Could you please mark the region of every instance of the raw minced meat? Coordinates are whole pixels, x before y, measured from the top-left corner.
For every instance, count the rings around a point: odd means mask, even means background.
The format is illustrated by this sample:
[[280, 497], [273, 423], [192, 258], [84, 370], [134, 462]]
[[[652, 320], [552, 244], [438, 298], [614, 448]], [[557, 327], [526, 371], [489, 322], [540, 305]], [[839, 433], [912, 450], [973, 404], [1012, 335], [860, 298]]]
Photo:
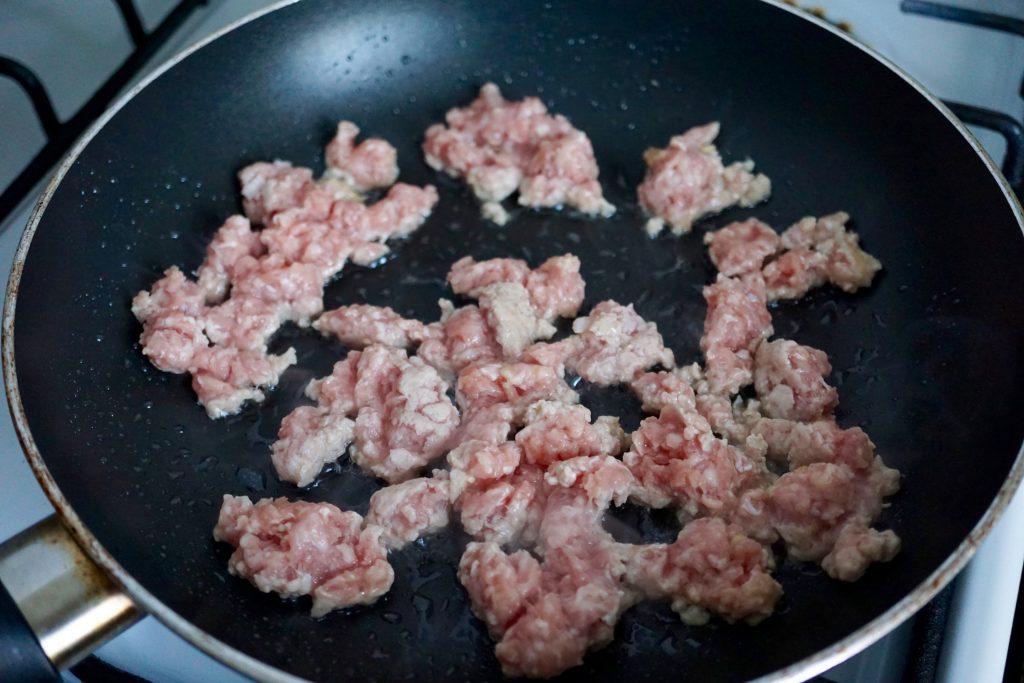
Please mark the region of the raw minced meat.
[[850, 216], [844, 212], [838, 212], [820, 218], [804, 217], [781, 234], [781, 246], [788, 250], [765, 268], [765, 278], [768, 285], [769, 299], [799, 298], [812, 288], [828, 282], [849, 293], [870, 285], [875, 275], [881, 268], [880, 262], [859, 246], [859, 236], [845, 228]]
[[223, 300], [231, 283], [235, 277], [237, 264], [245, 257], [258, 258], [266, 251], [258, 233], [252, 231], [249, 220], [243, 216], [235, 215], [228, 218], [216, 232], [207, 248], [206, 257], [197, 272], [199, 285], [206, 294], [207, 303], [217, 303]]
[[311, 483], [327, 463], [335, 461], [346, 451], [354, 436], [354, 422], [343, 414], [320, 406], [299, 406], [283, 419], [275, 442], [272, 446], [272, 461], [279, 478], [303, 487]]
[[366, 304], [352, 304], [324, 312], [314, 323], [313, 327], [325, 335], [333, 335], [349, 348], [360, 348], [375, 343], [401, 348], [407, 348], [421, 341], [432, 334], [433, 330], [423, 323], [417, 320], [403, 318], [389, 307], [374, 306]]
[[855, 471], [843, 463], [818, 462], [794, 469], [780, 477], [772, 486], [769, 495], [768, 513], [774, 526], [786, 544], [791, 557], [801, 560], [820, 561], [834, 549], [844, 527], [851, 525], [865, 529], [874, 523], [881, 511], [883, 498], [894, 494], [899, 489], [899, 472], [887, 467], [877, 457], [867, 470]]
[[761, 621], [772, 613], [782, 593], [782, 586], [769, 575], [774, 563], [770, 551], [759, 543], [745, 536], [740, 528], [716, 518], [704, 518], [690, 522], [679, 533], [675, 543], [624, 546], [626, 582], [646, 599], [671, 600], [672, 609], [688, 624], [705, 624], [712, 612], [730, 622], [741, 620], [753, 624]]
[[210, 418], [218, 418], [238, 412], [245, 401], [250, 400], [260, 402], [265, 398], [261, 388], [274, 386], [285, 369], [296, 362], [296, 352], [291, 348], [281, 355], [268, 355], [260, 351], [242, 350], [231, 347], [210, 347], [199, 350], [193, 358], [188, 370], [192, 375], [192, 387]]
[[825, 377], [831, 370], [827, 355], [820, 350], [801, 345], [791, 340], [781, 339], [763, 343], [758, 347], [755, 360], [754, 383], [764, 412], [768, 417], [808, 422], [830, 415], [838, 402], [838, 394], [835, 388], [827, 384]]
[[510, 475], [495, 480], [483, 480], [465, 488], [455, 503], [464, 530], [477, 540], [489, 541], [504, 545], [514, 544], [529, 545], [536, 541], [547, 498], [547, 492], [543, 479], [543, 472], [535, 466], [522, 465]]
[[140, 340], [142, 351], [158, 369], [167, 372], [181, 373], [188, 371], [197, 353], [209, 346], [209, 341], [204, 333], [205, 293], [201, 287], [189, 279], [175, 266], [165, 270], [162, 278], [156, 281], [149, 291], [141, 291], [132, 299], [132, 312], [143, 325], [143, 330]]
[[248, 350], [266, 350], [268, 341], [282, 323], [282, 308], [277, 304], [253, 297], [233, 296], [225, 301], [209, 308], [203, 320], [205, 333], [212, 343], [222, 346]]
[[450, 468], [450, 500], [457, 501], [464, 490], [479, 483], [501, 479], [514, 473], [522, 460], [522, 451], [516, 443], [509, 441], [498, 443], [477, 439], [465, 439], [448, 453], [447, 458]]
[[456, 398], [459, 406], [467, 414], [499, 404], [511, 406], [513, 420], [521, 424], [529, 406], [539, 400], [551, 400], [566, 403], [576, 403], [579, 397], [565, 382], [561, 375], [550, 367], [529, 363], [518, 362], [514, 363], [490, 363], [471, 366], [462, 372], [458, 378]]
[[772, 318], [766, 306], [764, 282], [759, 275], [731, 278], [720, 275], [715, 283], [704, 288], [703, 294], [708, 306], [700, 345], [705, 357], [705, 371], [710, 394], [734, 394], [753, 381], [754, 353], [759, 343], [772, 334]]
[[438, 329], [429, 334], [417, 351], [418, 356], [441, 372], [445, 377], [453, 377], [471, 364], [500, 360], [504, 355], [494, 332], [481, 309], [474, 305], [454, 309], [449, 301], [441, 300], [442, 318]]
[[880, 531], [857, 524], [850, 524], [843, 526], [831, 551], [822, 560], [821, 564], [830, 577], [849, 582], [858, 580], [873, 562], [889, 562], [899, 552], [901, 545], [899, 537], [891, 530]]
[[313, 597], [312, 616], [321, 616], [332, 610], [358, 604], [371, 604], [390, 589], [394, 575], [380, 539], [382, 529], [375, 527], [363, 528], [362, 519], [356, 512], [344, 512], [327, 503], [292, 502], [284, 498], [259, 500], [255, 505], [247, 498], [225, 495], [213, 535], [216, 540], [227, 542], [236, 548], [227, 565], [231, 574], [244, 578], [264, 592], [275, 592], [286, 598], [309, 595]]
[[398, 176], [397, 152], [393, 146], [385, 140], [378, 138], [369, 138], [356, 145], [355, 140], [361, 130], [353, 122], [342, 121], [338, 123], [335, 135], [325, 148], [325, 160], [327, 167], [327, 176], [340, 178], [347, 183], [357, 192], [364, 192], [371, 189], [387, 187], [394, 183]]
[[531, 270], [525, 261], [519, 259], [497, 258], [478, 262], [468, 256], [456, 261], [449, 271], [448, 280], [454, 292], [477, 298], [486, 286], [498, 283], [516, 283], [524, 286], [538, 315], [549, 322], [557, 317], [571, 317], [576, 315], [584, 299], [585, 284], [580, 274], [580, 260], [575, 255], [566, 254], [549, 258], [536, 268]]
[[417, 478], [382, 488], [371, 496], [366, 521], [367, 526], [375, 525], [383, 529], [381, 539], [386, 548], [397, 550], [421, 537], [437, 532], [448, 525], [450, 505], [449, 483], [447, 473], [437, 469], [431, 477]]
[[664, 406], [673, 404], [685, 409], [693, 410], [696, 406], [696, 399], [692, 386], [677, 370], [669, 371], [647, 372], [637, 376], [630, 382], [630, 387], [633, 392], [641, 401], [641, 409], [646, 413], [659, 414]]
[[602, 385], [626, 383], [648, 368], [659, 365], [669, 368], [674, 366], [673, 352], [666, 347], [656, 325], [643, 319], [633, 308], [632, 304], [625, 306], [611, 300], [597, 303], [588, 316], [577, 318], [573, 324], [573, 330], [579, 338], [578, 349], [565, 361], [565, 365], [590, 382]]
[[524, 461], [545, 468], [556, 462], [582, 456], [605, 455], [619, 455], [626, 445], [626, 437], [616, 418], [608, 416], [600, 417], [595, 423], [591, 424], [591, 412], [583, 406], [542, 400], [531, 405], [526, 411], [526, 425], [515, 435], [515, 441], [521, 449]]
[[644, 154], [647, 173], [637, 192], [640, 204], [651, 217], [645, 228], [650, 236], [658, 234], [666, 224], [676, 236], [689, 232], [694, 222], [707, 215], [714, 214], [735, 205], [750, 207], [767, 198], [771, 190], [770, 181], [764, 174], [752, 174], [754, 166], [753, 161], [736, 162], [725, 167], [713, 142], [718, 135], [720, 127], [718, 121], [691, 129], [671, 138], [666, 149], [649, 148]]
[[539, 561], [524, 549], [510, 554], [505, 553], [496, 542], [470, 542], [459, 561], [458, 576], [460, 582], [469, 594], [471, 607], [475, 615], [486, 624], [492, 636], [497, 639], [501, 637], [509, 625], [519, 618], [540, 593], [541, 568]]
[[516, 283], [504, 283], [500, 282], [485, 286], [480, 290], [479, 307], [494, 335], [506, 359], [513, 360], [519, 357], [527, 346], [540, 339], [549, 339], [556, 331], [555, 327], [538, 314], [532, 303], [528, 292], [523, 285]]
[[704, 239], [710, 258], [720, 273], [727, 276], [735, 276], [760, 271], [765, 260], [780, 249], [780, 237], [770, 226], [755, 218], [732, 223], [716, 231], [706, 233]]
[[859, 427], [843, 429], [830, 419], [806, 423], [782, 419], [764, 418], [754, 422], [751, 432], [765, 440], [768, 457], [788, 462], [791, 469], [818, 462], [828, 462], [846, 465], [854, 470], [865, 470], [872, 465], [875, 455], [875, 446], [865, 432]]
[[560, 115], [552, 116], [537, 97], [527, 97], [519, 101], [506, 101], [495, 84], [487, 83], [480, 90], [478, 98], [466, 107], [448, 110], [445, 124], [436, 124], [427, 129], [423, 146], [426, 162], [433, 168], [465, 180], [484, 204], [484, 215], [503, 225], [508, 217], [500, 203], [518, 190], [520, 205], [538, 208], [568, 206], [587, 214], [609, 216], [615, 208], [605, 200], [598, 180], [598, 168], [589, 139]]

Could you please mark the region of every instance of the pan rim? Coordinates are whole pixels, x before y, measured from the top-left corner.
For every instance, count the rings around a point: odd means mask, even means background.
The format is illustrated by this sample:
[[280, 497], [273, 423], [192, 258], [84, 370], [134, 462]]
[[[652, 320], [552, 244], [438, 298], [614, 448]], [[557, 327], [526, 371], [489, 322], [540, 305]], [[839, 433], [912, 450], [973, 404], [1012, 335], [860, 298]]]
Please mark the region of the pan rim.
[[[93, 123], [69, 151], [40, 196], [18, 244], [6, 289], [2, 325], [2, 365], [8, 405], [19, 441], [35, 476], [61, 519], [89, 556], [104, 569], [145, 613], [151, 615], [201, 651], [245, 675], [261, 681], [303, 681], [298, 678], [222, 642], [171, 609], [134, 579], [92, 534], [68, 503], [49, 471], [31, 433], [20, 395], [14, 353], [14, 329], [17, 294], [26, 257], [40, 220], [62, 180], [87, 145], [136, 94], [187, 57], [226, 34], [258, 18], [299, 1], [278, 0], [268, 6], [244, 16], [172, 56], [117, 99], [103, 115]], [[822, 650], [756, 680], [764, 682], [799, 682], [821, 673], [860, 652], [893, 630], [925, 605], [963, 569], [1004, 512], [1024, 479], [1024, 442], [1004, 482], [977, 524], [947, 559], [922, 582], [889, 609], [844, 638]], [[995, 163], [967, 127], [943, 103], [912, 76], [883, 55], [824, 20], [807, 13], [780, 0], [758, 0], [818, 26], [879, 62], [920, 94], [948, 120], [981, 159], [1000, 188], [1024, 236], [1024, 210]]]

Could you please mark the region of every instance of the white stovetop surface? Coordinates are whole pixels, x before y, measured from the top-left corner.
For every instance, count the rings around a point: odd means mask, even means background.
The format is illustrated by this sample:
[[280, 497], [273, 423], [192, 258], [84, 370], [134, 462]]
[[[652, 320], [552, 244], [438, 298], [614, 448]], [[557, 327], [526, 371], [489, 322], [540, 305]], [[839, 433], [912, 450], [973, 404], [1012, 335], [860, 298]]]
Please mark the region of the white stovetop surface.
[[[825, 7], [830, 19], [850, 21], [855, 35], [894, 60], [943, 98], [978, 104], [1024, 118], [1024, 102], [1017, 94], [1024, 68], [1024, 41], [1013, 37], [899, 13], [897, 0], [817, 0], [813, 4]], [[68, 117], [128, 52], [129, 44], [108, 0], [5, 0], [0, 5], [0, 46], [41, 73], [61, 118]], [[951, 623], [944, 639], [938, 680], [945, 683], [969, 680], [994, 683], [1002, 680], [1006, 648], [1024, 556], [1024, 495], [1020, 493], [958, 581]], [[98, 654], [110, 663], [157, 682], [240, 681], [245, 679], [187, 644], [149, 616], [100, 649]], [[0, 410], [0, 538], [6, 538], [52, 512], [21, 454], [8, 413]], [[0, 78], [0, 131], [24, 131], [5, 136], [0, 146], [0, 187], [4, 186], [44, 141], [35, 127], [23, 95]], [[198, 10], [157, 57], [153, 66], [194, 41], [228, 23], [270, 3], [266, 0], [225, 0]], [[827, 674], [838, 681], [875, 681], [887, 679], [886, 662], [903, 648], [907, 635], [905, 629]], [[0, 227], [0, 282], [6, 282], [16, 245], [30, 213], [32, 198]], [[958, 0], [962, 6], [1024, 17], [1022, 0]], [[136, 0], [145, 23], [151, 28], [173, 4], [172, 0]], [[997, 134], [975, 131], [995, 159], [1001, 159], [1005, 146]], [[53, 45], [76, 45], [79, 59], [70, 60]]]

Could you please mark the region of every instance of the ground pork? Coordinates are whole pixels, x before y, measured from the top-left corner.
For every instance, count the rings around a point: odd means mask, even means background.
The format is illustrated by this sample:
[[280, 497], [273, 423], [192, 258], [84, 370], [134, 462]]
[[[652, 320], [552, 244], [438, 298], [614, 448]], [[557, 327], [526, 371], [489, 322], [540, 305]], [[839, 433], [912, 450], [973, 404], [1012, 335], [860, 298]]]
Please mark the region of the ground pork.
[[765, 259], [775, 254], [780, 248], [780, 237], [770, 226], [755, 218], [732, 223], [716, 231], [706, 233], [704, 239], [710, 258], [720, 273], [730, 277], [760, 271]]
[[421, 341], [428, 336], [435, 333], [434, 329], [417, 320], [403, 318], [389, 307], [374, 306], [366, 304], [352, 304], [325, 312], [314, 322], [313, 327], [325, 335], [333, 335], [349, 348], [361, 348], [374, 343], [401, 348], [407, 348]]
[[[850, 525], [863, 528], [870, 527], [881, 511], [883, 498], [895, 493], [899, 486], [899, 472], [887, 467], [876, 457], [871, 466], [865, 470], [855, 471], [843, 463], [817, 462], [793, 470], [785, 474], [772, 485], [769, 495], [768, 514], [779, 534], [786, 543], [790, 556], [799, 560], [820, 561], [835, 549], [843, 527]], [[847, 573], [849, 565], [841, 562], [832, 566], [841, 573]], [[861, 543], [855, 535], [845, 541], [855, 548]], [[870, 555], [870, 548], [865, 546], [865, 554]]]
[[417, 355], [448, 378], [452, 378], [457, 375], [470, 364], [501, 360], [504, 354], [495, 334], [483, 312], [475, 305], [466, 306], [456, 309], [446, 300], [441, 300], [442, 316], [439, 328], [432, 328], [417, 351]]
[[768, 417], [808, 422], [830, 415], [838, 403], [838, 394], [835, 388], [827, 384], [824, 377], [832, 371], [827, 356], [823, 351], [782, 339], [763, 343], [758, 347], [755, 360], [754, 383], [764, 412]]
[[513, 430], [513, 425], [521, 422], [523, 411], [512, 404], [504, 403], [496, 403], [478, 408], [472, 408], [463, 412], [462, 419], [459, 429], [452, 441], [453, 444], [459, 444], [465, 441], [480, 441], [493, 445], [501, 445], [508, 439]]
[[410, 478], [423, 466], [440, 455], [459, 424], [459, 414], [446, 395], [447, 385], [434, 369], [415, 357], [399, 363], [399, 372], [392, 382], [372, 382], [368, 390], [380, 392], [361, 401], [362, 369], [369, 355], [364, 351], [359, 368], [360, 375], [355, 387], [357, 403], [360, 407], [355, 420], [355, 445], [352, 456], [356, 464], [392, 484]]
[[477, 439], [466, 439], [448, 453], [447, 458], [450, 468], [450, 496], [452, 501], [457, 501], [464, 490], [472, 486], [486, 482], [504, 478], [516, 471], [522, 459], [522, 451], [516, 443], [508, 441], [498, 443]]
[[763, 174], [753, 175], [753, 161], [737, 162], [725, 167], [717, 150], [712, 143], [719, 133], [719, 122], [714, 122], [688, 130], [683, 134], [672, 137], [666, 149], [649, 148], [644, 154], [647, 173], [637, 192], [640, 204], [651, 217], [644, 229], [653, 237], [667, 224], [675, 236], [689, 232], [694, 222], [704, 216], [717, 213], [734, 205], [750, 207], [767, 198], [772, 188], [769, 179]]
[[822, 560], [821, 564], [830, 577], [840, 580], [850, 582], [858, 580], [873, 562], [889, 562], [899, 552], [901, 545], [899, 537], [891, 530], [880, 531], [856, 524], [846, 524], [841, 530], [831, 551]]
[[704, 287], [703, 294], [708, 306], [700, 345], [705, 357], [705, 369], [709, 394], [734, 394], [753, 381], [754, 353], [761, 342], [773, 332], [771, 316], [767, 309], [763, 279], [756, 275], [739, 278], [730, 278], [720, 275], [714, 284]]
[[335, 461], [346, 452], [354, 437], [354, 422], [342, 413], [332, 411], [320, 406], [299, 406], [283, 419], [271, 451], [272, 462], [280, 479], [302, 486], [308, 486], [327, 463]]
[[236, 266], [243, 257], [259, 258], [265, 252], [265, 248], [261, 242], [259, 234], [252, 231], [249, 220], [243, 216], [235, 215], [228, 218], [225, 222], [215, 233], [206, 251], [206, 257], [197, 272], [199, 285], [206, 294], [207, 303], [218, 303], [224, 299], [236, 274]]
[[189, 279], [175, 266], [166, 270], [161, 278], [154, 283], [150, 290], [141, 290], [132, 300], [132, 311], [139, 322], [143, 323], [143, 331], [140, 337], [142, 352], [159, 369], [166, 372], [182, 373], [187, 371], [197, 353], [210, 345], [204, 333], [205, 293], [201, 287]]
[[394, 575], [380, 539], [381, 531], [378, 527], [362, 528], [362, 519], [356, 512], [344, 512], [327, 503], [291, 502], [283, 498], [259, 500], [255, 505], [247, 498], [225, 495], [213, 535], [215, 540], [227, 542], [236, 548], [227, 565], [231, 574], [245, 578], [263, 592], [275, 592], [284, 597], [311, 595], [313, 599], [312, 614], [316, 618], [332, 610], [359, 604], [371, 604], [390, 589]]
[[546, 320], [551, 321], [558, 317], [573, 317], [578, 311], [584, 297], [585, 284], [580, 274], [580, 260], [572, 254], [550, 257], [535, 269], [531, 270], [525, 261], [519, 259], [497, 258], [478, 262], [469, 256], [461, 258], [452, 265], [448, 275], [448, 280], [454, 292], [477, 298], [486, 286], [497, 283], [516, 283], [524, 286], [538, 315]]
[[696, 398], [692, 386], [682, 374], [677, 369], [670, 371], [647, 372], [637, 376], [630, 382], [630, 388], [633, 392], [642, 402], [641, 408], [645, 413], [659, 414], [664, 406], [671, 404], [677, 405], [685, 410], [694, 410], [696, 406]]
[[665, 346], [656, 324], [646, 321], [634, 311], [632, 304], [625, 306], [609, 300], [597, 304], [586, 317], [577, 318], [573, 324], [573, 330], [579, 338], [579, 349], [566, 360], [566, 366], [588, 381], [601, 385], [609, 385], [629, 382], [646, 369], [659, 364], [669, 369], [675, 365], [672, 351]]
[[459, 512], [463, 529], [475, 539], [505, 545], [515, 544], [530, 545], [536, 541], [546, 502], [547, 490], [544, 484], [542, 471], [535, 466], [521, 465], [515, 472], [508, 476], [493, 480], [485, 480], [464, 488], [455, 504]]
[[526, 426], [516, 434], [515, 441], [522, 450], [524, 461], [545, 468], [556, 462], [583, 456], [606, 455], [619, 455], [627, 444], [625, 434], [615, 417], [603, 416], [591, 425], [591, 412], [583, 406], [542, 400], [531, 405], [526, 412]]
[[742, 621], [754, 624], [771, 615], [782, 593], [782, 586], [769, 575], [774, 565], [769, 549], [744, 535], [741, 529], [716, 518], [703, 518], [691, 522], [682, 529], [674, 543], [624, 546], [626, 582], [646, 599], [671, 600], [672, 608], [687, 624], [705, 624], [712, 613], [729, 622]]
[[192, 376], [192, 387], [208, 415], [214, 419], [237, 413], [245, 401], [261, 402], [265, 397], [260, 388], [274, 386], [285, 369], [296, 362], [295, 350], [291, 348], [279, 355], [268, 355], [259, 351], [241, 350], [230, 347], [211, 347], [199, 350], [194, 356], [188, 369]]
[[383, 529], [381, 539], [386, 548], [397, 550], [421, 537], [437, 532], [448, 525], [450, 504], [449, 484], [447, 473], [441, 470], [435, 470], [433, 476], [417, 478], [382, 488], [371, 496], [366, 521], [367, 526], [376, 525]]
[[322, 378], [311, 380], [307, 386], [305, 392], [308, 397], [318, 402], [321, 406], [346, 415], [354, 415], [358, 409], [355, 396], [355, 387], [358, 375], [358, 366], [362, 353], [358, 351], [350, 351], [345, 359], [337, 362], [333, 367], [331, 374]]
[[499, 203], [518, 190], [520, 205], [535, 207], [552, 207], [569, 206], [587, 214], [609, 216], [615, 208], [605, 200], [598, 182], [598, 169], [589, 139], [560, 115], [551, 116], [539, 98], [529, 97], [519, 101], [506, 101], [496, 85], [487, 82], [480, 90], [478, 98], [466, 107], [448, 110], [445, 124], [435, 124], [426, 131], [423, 149], [428, 165], [456, 177], [465, 179], [484, 206], [484, 215], [503, 225], [509, 217]]
[[539, 400], [548, 400], [570, 403], [578, 403], [578, 396], [555, 370], [546, 366], [529, 363], [490, 363], [471, 366], [459, 375], [455, 400], [466, 414], [501, 403], [512, 408], [512, 419], [520, 425], [529, 406]]
[[876, 447], [860, 426], [842, 430], [833, 420], [822, 420], [804, 423], [781, 419], [764, 418], [757, 421], [750, 432], [764, 439], [769, 457], [788, 462], [791, 469], [818, 462], [828, 462], [845, 465], [856, 471], [868, 469], [874, 461]]
[[280, 322], [293, 321], [304, 327], [323, 310], [323, 283], [320, 273], [312, 265], [292, 262], [276, 252], [258, 260], [244, 256], [236, 266], [238, 270], [232, 291], [232, 298], [252, 298], [276, 306]]
[[458, 578], [469, 595], [471, 608], [476, 616], [487, 625], [489, 631], [494, 639], [500, 639], [509, 625], [517, 620], [540, 594], [541, 571], [540, 563], [524, 549], [507, 555], [495, 542], [471, 542], [467, 547], [459, 563]]
[[696, 396], [695, 408], [708, 422], [713, 432], [733, 444], [746, 446], [752, 429], [762, 418], [759, 400], [745, 400], [739, 397], [732, 400], [724, 396], [712, 394], [700, 394]]
[[687, 412], [674, 405], [666, 405], [659, 417], [643, 419], [638, 430], [633, 433], [631, 450], [622, 457], [638, 483], [632, 494], [635, 499], [652, 507], [678, 506], [687, 516], [710, 515], [720, 516], [742, 525], [745, 531], [760, 538], [771, 537], [769, 521], [764, 517], [761, 488], [769, 478], [762, 459], [733, 446], [714, 435], [708, 422], [696, 412]]
[[327, 167], [326, 176], [339, 178], [348, 184], [357, 192], [364, 192], [371, 189], [387, 187], [393, 184], [398, 176], [397, 153], [394, 147], [385, 140], [377, 138], [369, 138], [356, 145], [355, 140], [359, 133], [359, 128], [354, 123], [344, 120], [338, 123], [335, 135], [325, 148], [325, 160]]
[[480, 290], [479, 307], [506, 359], [513, 360], [517, 359], [526, 347], [539, 339], [549, 339], [556, 331], [555, 327], [538, 314], [531, 302], [529, 294], [524, 286], [517, 283], [507, 283], [499, 282], [485, 286]]
[[781, 234], [781, 245], [788, 251], [764, 268], [770, 299], [799, 298], [812, 288], [828, 282], [849, 293], [868, 286], [882, 266], [878, 260], [860, 248], [858, 235], [845, 229], [850, 216], [843, 211], [818, 218], [804, 217]]

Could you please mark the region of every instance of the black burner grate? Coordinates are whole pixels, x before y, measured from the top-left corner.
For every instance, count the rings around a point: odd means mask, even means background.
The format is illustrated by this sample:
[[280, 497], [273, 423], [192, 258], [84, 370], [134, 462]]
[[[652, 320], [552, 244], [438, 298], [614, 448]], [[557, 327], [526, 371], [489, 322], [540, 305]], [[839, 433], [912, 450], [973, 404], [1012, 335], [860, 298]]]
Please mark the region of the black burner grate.
[[[1022, 122], [1004, 113], [957, 102], [946, 102], [952, 111], [965, 123], [997, 132], [1006, 139], [1006, 154], [1002, 167], [1003, 173], [1017, 194], [1024, 197], [1024, 126]], [[903, 12], [921, 15], [958, 23], [967, 24], [1011, 34], [1024, 38], [1024, 19], [1006, 16], [923, 0], [902, 0], [900, 7]], [[1019, 91], [1024, 98], [1024, 78]]]
[[47, 139], [46, 144], [0, 195], [0, 223], [4, 220], [50, 170], [85, 130], [107, 107], [115, 97], [195, 9], [206, 4], [208, 0], [180, 0], [153, 31], [146, 32], [132, 0], [114, 0], [135, 48], [121, 65], [77, 112], [64, 122], [59, 121], [42, 81], [33, 71], [14, 59], [0, 55], [0, 75], [10, 78], [20, 85], [30, 99]]

